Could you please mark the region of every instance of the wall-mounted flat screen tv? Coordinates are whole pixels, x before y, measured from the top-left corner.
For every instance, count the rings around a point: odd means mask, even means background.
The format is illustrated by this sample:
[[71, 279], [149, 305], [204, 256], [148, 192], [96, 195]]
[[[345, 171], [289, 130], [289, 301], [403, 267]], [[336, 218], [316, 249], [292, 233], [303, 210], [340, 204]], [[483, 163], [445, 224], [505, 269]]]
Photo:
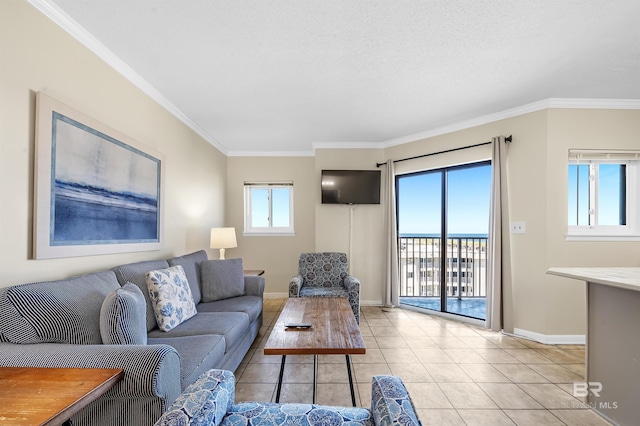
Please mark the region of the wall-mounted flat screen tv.
[[380, 196], [381, 174], [380, 170], [322, 170], [321, 177], [322, 204], [380, 204]]

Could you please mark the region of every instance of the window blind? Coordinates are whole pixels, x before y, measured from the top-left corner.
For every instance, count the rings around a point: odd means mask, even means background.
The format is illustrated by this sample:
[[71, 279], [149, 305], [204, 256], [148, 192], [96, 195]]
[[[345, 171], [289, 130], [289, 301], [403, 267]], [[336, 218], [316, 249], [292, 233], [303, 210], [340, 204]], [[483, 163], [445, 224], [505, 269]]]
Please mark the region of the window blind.
[[614, 161], [629, 161], [640, 160], [640, 150], [622, 150], [588, 149], [569, 149], [569, 160], [578, 161], [601, 161], [605, 160]]

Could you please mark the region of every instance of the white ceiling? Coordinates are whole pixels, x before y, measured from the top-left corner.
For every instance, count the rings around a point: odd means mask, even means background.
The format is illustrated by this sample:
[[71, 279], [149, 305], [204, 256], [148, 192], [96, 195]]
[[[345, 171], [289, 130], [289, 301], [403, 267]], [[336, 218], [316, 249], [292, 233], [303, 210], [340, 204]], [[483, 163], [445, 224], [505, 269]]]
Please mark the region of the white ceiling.
[[312, 153], [314, 147], [383, 147], [452, 125], [551, 98], [640, 99], [640, 1], [636, 0], [348, 0], [29, 0], [228, 155]]

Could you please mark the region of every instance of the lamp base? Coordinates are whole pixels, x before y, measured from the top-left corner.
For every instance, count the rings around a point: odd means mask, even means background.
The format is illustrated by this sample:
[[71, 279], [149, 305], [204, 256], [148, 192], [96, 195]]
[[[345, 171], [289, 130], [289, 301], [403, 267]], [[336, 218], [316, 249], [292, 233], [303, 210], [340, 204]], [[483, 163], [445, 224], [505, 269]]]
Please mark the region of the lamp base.
[[219, 250], [220, 252], [219, 259], [221, 260], [225, 260], [225, 250], [224, 248], [220, 248]]

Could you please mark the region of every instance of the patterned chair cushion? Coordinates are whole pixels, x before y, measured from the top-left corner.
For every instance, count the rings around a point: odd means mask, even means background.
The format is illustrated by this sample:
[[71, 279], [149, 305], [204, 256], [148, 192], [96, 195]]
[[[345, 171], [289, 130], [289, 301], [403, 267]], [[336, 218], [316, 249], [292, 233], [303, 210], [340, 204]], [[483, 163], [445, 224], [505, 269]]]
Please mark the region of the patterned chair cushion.
[[104, 344], [123, 344], [146, 345], [147, 341], [146, 318], [146, 302], [143, 294], [137, 286], [131, 283], [126, 283], [128, 284], [111, 292], [104, 300], [100, 312], [100, 331], [102, 338]]
[[147, 272], [146, 277], [147, 285], [157, 323], [160, 330], [164, 331], [168, 331], [197, 314], [196, 308], [184, 270], [181, 265], [164, 269], [151, 271]]
[[302, 277], [304, 281], [302, 286], [319, 287], [333, 287], [342, 286], [342, 282], [348, 274], [347, 269], [348, 264], [346, 253], [330, 252], [324, 252], [322, 253], [302, 253], [299, 260], [299, 273]]
[[376, 426], [390, 426], [396, 424], [400, 424], [404, 426], [420, 426], [421, 422], [419, 421], [409, 394], [403, 383], [398, 377], [392, 376], [374, 376], [372, 379], [372, 398], [371, 407]]
[[243, 270], [242, 259], [227, 259], [223, 260], [210, 260], [203, 262], [201, 266], [202, 282], [202, 302], [210, 302], [245, 295], [245, 290], [244, 275]]
[[307, 287], [305, 284], [299, 292], [299, 297], [343, 297], [347, 298], [348, 296], [345, 287]]
[[222, 422], [223, 426], [257, 425], [264, 426], [295, 425], [316, 426], [339, 426], [343, 424], [353, 426], [360, 425], [373, 426], [373, 420], [370, 410], [357, 407], [341, 407], [306, 404], [295, 404], [291, 403], [285, 404], [253, 402], [246, 402], [233, 405]]
[[168, 409], [155, 424], [155, 426], [172, 426], [185, 425], [218, 426], [233, 403], [235, 396], [235, 378], [232, 372], [224, 370], [210, 370], [205, 373], [195, 382], [188, 387]]

